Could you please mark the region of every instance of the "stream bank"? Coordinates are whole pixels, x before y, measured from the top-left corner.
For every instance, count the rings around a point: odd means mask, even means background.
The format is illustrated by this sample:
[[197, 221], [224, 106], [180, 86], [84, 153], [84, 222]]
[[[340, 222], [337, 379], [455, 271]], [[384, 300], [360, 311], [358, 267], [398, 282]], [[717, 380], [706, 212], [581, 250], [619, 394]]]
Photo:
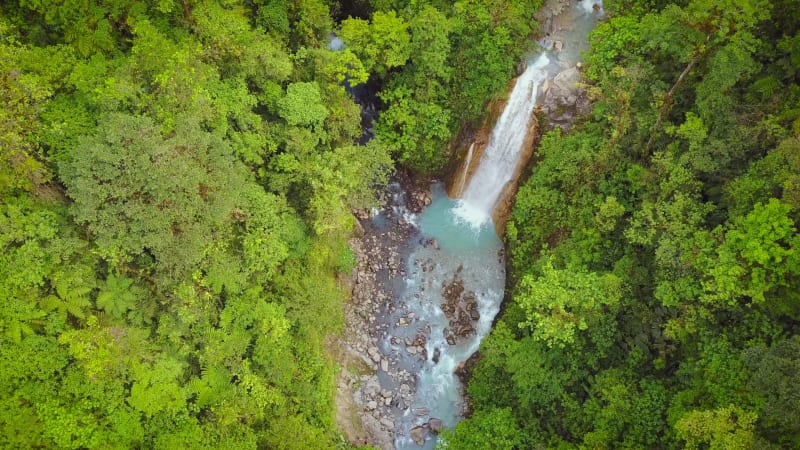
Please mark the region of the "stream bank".
[[[398, 369], [397, 361], [390, 355], [384, 355], [379, 348], [379, 341], [388, 326], [382, 318], [397, 310], [388, 282], [391, 278], [405, 275], [405, 261], [401, 261], [401, 252], [414, 231], [414, 225], [410, 218], [430, 203], [430, 193], [421, 187], [425, 183], [413, 182], [407, 174], [399, 173], [381, 200], [385, 221], [371, 221], [376, 211], [354, 211], [361, 228], [360, 236], [350, 240], [350, 246], [356, 256], [357, 263], [351, 275], [351, 300], [344, 308], [345, 328], [335, 350], [340, 367], [337, 379], [337, 420], [349, 442], [359, 445], [369, 444], [384, 450], [394, 449], [395, 422], [391, 408], [408, 405], [412, 400], [413, 375], [407, 371]], [[396, 389], [381, 389], [379, 372], [396, 381]], [[414, 342], [412, 351], [421, 354], [423, 349]], [[404, 321], [414, 320], [406, 315]]]

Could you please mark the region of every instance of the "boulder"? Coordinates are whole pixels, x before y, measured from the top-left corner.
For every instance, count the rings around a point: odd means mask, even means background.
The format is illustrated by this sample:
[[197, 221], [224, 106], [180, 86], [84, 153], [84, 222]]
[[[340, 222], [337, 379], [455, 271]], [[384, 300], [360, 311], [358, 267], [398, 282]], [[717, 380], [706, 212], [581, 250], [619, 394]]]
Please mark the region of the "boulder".
[[428, 422], [427, 424], [431, 432], [438, 435], [439, 431], [443, 428], [443, 423], [440, 419], [436, 418], [431, 418]]
[[449, 328], [445, 328], [443, 331], [444, 336], [449, 346], [450, 345], [456, 345], [455, 335]]
[[588, 99], [579, 85], [581, 79], [580, 74], [581, 65], [577, 65], [563, 70], [554, 77], [553, 82], [549, 89], [546, 91], [544, 101], [541, 109], [547, 115], [550, 125], [554, 127], [557, 126], [565, 130], [569, 129], [574, 121], [575, 116], [588, 107]]
[[572, 93], [577, 91], [578, 87], [577, 85], [580, 80], [580, 73], [576, 67], [572, 67], [565, 70], [556, 75], [553, 80], [553, 88], [559, 89], [565, 93]]
[[392, 420], [388, 418], [385, 417], [380, 420], [381, 425], [387, 430], [392, 431], [394, 431], [394, 424]]
[[370, 357], [373, 361], [377, 363], [381, 361], [381, 356], [379, 350], [375, 347], [371, 347], [368, 349], [368, 353]]
[[411, 429], [410, 432], [411, 439], [419, 446], [423, 446], [425, 442], [425, 439], [428, 433], [428, 429], [427, 426], [418, 426]]

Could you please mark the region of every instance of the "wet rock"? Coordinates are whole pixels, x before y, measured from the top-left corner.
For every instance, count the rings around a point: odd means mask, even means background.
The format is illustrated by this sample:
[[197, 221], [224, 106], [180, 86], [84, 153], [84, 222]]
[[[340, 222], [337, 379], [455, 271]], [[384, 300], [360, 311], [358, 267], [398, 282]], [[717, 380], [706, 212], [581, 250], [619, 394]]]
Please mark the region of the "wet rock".
[[387, 359], [383, 358], [382, 357], [380, 364], [381, 366], [381, 370], [384, 372], [388, 372], [389, 365], [389, 361]]
[[440, 251], [440, 247], [438, 241], [434, 238], [429, 238], [427, 239], [420, 239], [420, 244], [425, 248], [433, 247], [435, 249]]
[[476, 332], [475, 328], [471, 325], [467, 323], [468, 324], [457, 324], [454, 329], [454, 333], [456, 338], [466, 338], [471, 336], [475, 334]]
[[431, 432], [438, 435], [439, 431], [443, 428], [443, 423], [440, 419], [436, 418], [431, 418], [428, 422], [427, 424]]
[[476, 330], [477, 321], [480, 317], [475, 293], [466, 290], [463, 281], [459, 277], [460, 273], [458, 271], [452, 280], [443, 283], [443, 294], [445, 301], [441, 306], [442, 310], [449, 321], [449, 327], [444, 330], [444, 336], [449, 345], [455, 345], [462, 339], [466, 338], [475, 334]]
[[419, 446], [423, 446], [425, 442], [425, 439], [428, 433], [428, 429], [427, 426], [418, 426], [411, 429], [410, 432], [411, 439]]
[[460, 299], [461, 296], [464, 291], [464, 285], [463, 280], [456, 278], [455, 277], [452, 281], [443, 283], [443, 295], [447, 304], [450, 305], [457, 303]]
[[522, 74], [527, 68], [527, 61], [528, 60], [524, 59], [517, 65], [516, 70], [516, 75], [518, 76]]
[[434, 348], [433, 357], [432, 355], [432, 360], [434, 364], [438, 364], [439, 360], [440, 360], [441, 352], [439, 348], [437, 347], [438, 348]]
[[414, 408], [413, 413], [417, 416], [424, 417], [422, 416], [427, 416], [430, 412], [429, 408], [425, 407], [421, 407], [417, 408]]
[[449, 328], [445, 328], [443, 331], [444, 336], [447, 343], [452, 346], [456, 344], [455, 335]]

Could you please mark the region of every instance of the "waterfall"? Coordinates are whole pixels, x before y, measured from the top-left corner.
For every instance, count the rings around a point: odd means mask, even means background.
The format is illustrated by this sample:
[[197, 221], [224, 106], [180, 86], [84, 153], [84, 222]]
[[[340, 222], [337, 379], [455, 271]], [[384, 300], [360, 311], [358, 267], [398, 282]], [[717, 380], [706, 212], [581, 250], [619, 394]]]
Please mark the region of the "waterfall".
[[[378, 283], [389, 302], [373, 301], [368, 317], [378, 351], [362, 353], [362, 359], [375, 368], [375, 374], [358, 376], [358, 391], [365, 426], [377, 432], [392, 433], [396, 450], [432, 450], [437, 442], [436, 432], [442, 427], [452, 428], [462, 419], [464, 412], [463, 386], [454, 371], [479, 348], [481, 340], [488, 334], [503, 299], [505, 283], [505, 258], [503, 244], [491, 223], [526, 161], [533, 113], [542, 91], [546, 92], [544, 107], [565, 99], [577, 73], [575, 65], [588, 45], [585, 38], [603, 12], [600, 0], [579, 0], [552, 16], [542, 42], [543, 51], [518, 78], [484, 148], [481, 140], [469, 146], [462, 171], [454, 171], [455, 195], [461, 192], [461, 199], [450, 200], [441, 184], [432, 185], [431, 204], [419, 213], [408, 210], [404, 189], [398, 184], [390, 186], [389, 204], [374, 214], [364, 228], [374, 246], [386, 245], [391, 251], [382, 252], [376, 247], [378, 258], [369, 265]], [[548, 89], [544, 85], [547, 79], [553, 83]]]
[[463, 193], [456, 212], [460, 218], [474, 227], [478, 228], [491, 221], [492, 214], [505, 185], [511, 181], [517, 167], [540, 86], [548, 77], [547, 65], [551, 62], [547, 55], [543, 52], [525, 71], [518, 79], [509, 97], [508, 102], [491, 134], [485, 151], [477, 169]]

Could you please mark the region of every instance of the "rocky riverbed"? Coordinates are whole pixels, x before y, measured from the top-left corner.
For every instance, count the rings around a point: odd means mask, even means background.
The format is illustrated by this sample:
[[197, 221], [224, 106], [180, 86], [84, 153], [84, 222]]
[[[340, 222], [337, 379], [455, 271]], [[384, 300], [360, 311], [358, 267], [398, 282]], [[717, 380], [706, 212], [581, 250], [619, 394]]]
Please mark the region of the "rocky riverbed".
[[594, 26], [595, 19], [602, 16], [602, 0], [549, 0], [537, 15], [537, 20], [542, 24], [540, 30], [542, 34], [540, 44], [556, 57], [555, 62], [559, 68], [556, 74], [542, 86], [543, 98], [537, 112], [546, 117], [549, 127], [559, 127], [564, 131], [570, 129], [577, 118], [589, 114], [591, 107], [591, 102], [582, 84], [582, 72], [581, 53], [589, 49], [585, 36]]
[[466, 411], [461, 384], [454, 374], [461, 363], [477, 350], [480, 338], [488, 332], [502, 296], [504, 281], [502, 246], [490, 225], [479, 231], [460, 221], [453, 212], [457, 202], [448, 199], [441, 184], [434, 184], [433, 204], [429, 179], [416, 184], [401, 175], [388, 189], [381, 208], [372, 212], [356, 211], [363, 232], [350, 243], [358, 259], [351, 278], [352, 295], [345, 311], [346, 331], [338, 342], [336, 351], [340, 367], [337, 405], [339, 422], [351, 443], [367, 443], [382, 448], [433, 448], [436, 434], [444, 427], [452, 427]]
[[[352, 293], [350, 302], [345, 307], [345, 332], [338, 343], [339, 362], [341, 369], [338, 379], [337, 418], [349, 441], [358, 444], [369, 444], [384, 449], [393, 449], [396, 435], [395, 420], [398, 412], [408, 410], [415, 396], [416, 378], [399, 360], [411, 358], [425, 361], [429, 356], [425, 347], [430, 331], [429, 327], [416, 327], [418, 316], [395, 302], [392, 284], [405, 276], [406, 262], [403, 255], [410, 240], [417, 232], [412, 218], [431, 202], [427, 182], [413, 183], [409, 177], [401, 174], [389, 188], [384, 199], [379, 220], [373, 218], [375, 212], [355, 211], [363, 231], [361, 237], [351, 240], [350, 244], [356, 255], [357, 263], [352, 275]], [[412, 336], [388, 336], [389, 328], [416, 328]], [[429, 418], [426, 433], [430, 430], [436, 433], [441, 427], [441, 420]], [[387, 351], [380, 346], [387, 338], [393, 347], [402, 348], [403, 352]], [[423, 408], [411, 412], [421, 418], [429, 414]], [[424, 439], [422, 430], [413, 430], [413, 438]], [[387, 321], [389, 317], [398, 317], [392, 324]]]
[[[487, 334], [502, 298], [505, 277], [502, 246], [493, 231], [465, 230], [464, 224], [453, 218], [453, 201], [447, 199], [440, 186], [432, 198], [429, 179], [416, 182], [401, 173], [385, 192], [380, 208], [372, 211], [353, 211], [362, 226], [360, 236], [350, 242], [358, 260], [351, 277], [352, 298], [345, 308], [345, 332], [335, 343], [334, 353], [341, 368], [337, 382], [337, 420], [347, 439], [354, 444], [367, 444], [383, 449], [433, 447], [435, 440], [431, 438], [445, 426], [452, 427], [466, 413], [467, 403], [458, 392], [461, 385], [453, 376], [454, 371], [462, 376], [470, 371], [466, 359], [476, 351], [481, 338]], [[541, 86], [541, 100], [537, 115], [551, 126], [567, 129], [588, 107], [589, 101], [580, 84], [581, 72], [578, 56], [586, 46], [584, 36], [593, 25], [602, 4], [589, 1], [550, 0], [540, 20], [544, 25], [542, 45], [550, 51], [548, 70], [553, 76]], [[471, 160], [481, 161], [475, 140], [464, 140], [476, 150]], [[539, 132], [535, 125], [528, 133], [533, 136]], [[454, 170], [459, 175], [471, 172], [467, 169]], [[533, 146], [532, 138], [525, 146]]]

